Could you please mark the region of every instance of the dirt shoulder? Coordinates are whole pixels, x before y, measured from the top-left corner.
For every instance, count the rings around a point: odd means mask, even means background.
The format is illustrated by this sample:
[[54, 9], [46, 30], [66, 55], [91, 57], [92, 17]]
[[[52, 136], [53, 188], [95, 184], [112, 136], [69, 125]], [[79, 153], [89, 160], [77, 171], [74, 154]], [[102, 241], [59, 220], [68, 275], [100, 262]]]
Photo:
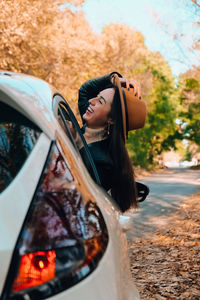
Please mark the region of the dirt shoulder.
[[161, 168], [159, 167], [155, 167], [155, 168], [151, 170], [147, 170], [142, 168], [138, 166], [136, 167], [134, 167], [134, 171], [136, 180], [138, 180], [147, 176], [157, 173], [161, 173], [165, 171], [165, 170], [169, 168], [165, 167]]
[[178, 299], [182, 300], [187, 299], [195, 300], [200, 299], [200, 189], [197, 193], [190, 196], [185, 199], [175, 213], [168, 218], [168, 224], [167, 228], [161, 227], [147, 237], [139, 238], [129, 241], [129, 249], [131, 265], [131, 270], [134, 281], [141, 295], [141, 300], [161, 300], [166, 299], [171, 300]]

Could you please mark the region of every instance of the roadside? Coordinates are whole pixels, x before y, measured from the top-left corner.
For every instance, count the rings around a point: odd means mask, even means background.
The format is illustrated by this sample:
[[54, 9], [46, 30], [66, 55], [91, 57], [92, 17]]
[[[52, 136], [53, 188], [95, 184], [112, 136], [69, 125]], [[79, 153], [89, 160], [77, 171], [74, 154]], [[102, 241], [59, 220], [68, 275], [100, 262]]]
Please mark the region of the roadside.
[[158, 166], [150, 170], [146, 170], [146, 169], [139, 167], [141, 166], [136, 166], [135, 168], [134, 166], [134, 171], [136, 180], [140, 180], [140, 179], [150, 175], [153, 174], [157, 173], [161, 173], [169, 168], [166, 167], [162, 167], [162, 168]]
[[128, 239], [133, 239], [133, 240], [137, 237], [141, 237], [156, 231], [159, 226], [163, 225], [168, 226], [168, 217], [172, 215], [177, 209], [185, 198], [197, 192], [200, 188], [200, 171], [187, 168], [176, 168], [172, 169], [166, 169], [162, 171], [156, 172], [138, 180], [145, 184], [150, 188], [150, 192], [147, 198], [144, 202], [140, 203], [140, 208], [136, 210], [130, 210], [126, 213], [132, 218], [133, 225], [132, 228], [127, 233]]
[[156, 230], [144, 237], [136, 238], [129, 241], [129, 249], [131, 265], [131, 270], [134, 281], [141, 295], [141, 300], [161, 300], [165, 299], [172, 300], [179, 299], [200, 300], [200, 189], [198, 192], [185, 198], [179, 207], [171, 216], [167, 217], [167, 225], [159, 225]]

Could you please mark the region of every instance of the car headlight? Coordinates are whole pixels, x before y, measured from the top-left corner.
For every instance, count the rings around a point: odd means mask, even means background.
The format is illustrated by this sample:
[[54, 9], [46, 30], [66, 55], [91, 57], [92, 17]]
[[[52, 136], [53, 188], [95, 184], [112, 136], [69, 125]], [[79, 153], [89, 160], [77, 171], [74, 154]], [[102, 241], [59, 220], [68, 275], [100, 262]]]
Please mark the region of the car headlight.
[[25, 220], [15, 248], [10, 268], [4, 290], [2, 295], [2, 299], [44, 299], [64, 290], [74, 285], [90, 274], [97, 266], [105, 251], [108, 243], [108, 232], [102, 215], [95, 201], [82, 195], [78, 189], [72, 174], [68, 167], [67, 163], [58, 147], [57, 143], [52, 143], [51, 149], [49, 153], [47, 161]]

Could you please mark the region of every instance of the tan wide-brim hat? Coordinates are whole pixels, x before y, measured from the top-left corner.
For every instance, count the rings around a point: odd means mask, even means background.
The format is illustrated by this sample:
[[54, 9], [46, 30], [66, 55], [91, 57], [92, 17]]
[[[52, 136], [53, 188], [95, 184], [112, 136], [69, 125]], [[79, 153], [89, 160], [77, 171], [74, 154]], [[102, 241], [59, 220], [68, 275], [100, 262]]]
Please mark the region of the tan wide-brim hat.
[[125, 142], [128, 135], [128, 131], [139, 129], [144, 127], [146, 119], [147, 113], [147, 107], [145, 102], [143, 99], [139, 99], [139, 97], [134, 95], [133, 88], [128, 89], [121, 87], [121, 84], [119, 78], [117, 74], [113, 74], [112, 76], [114, 79], [114, 84], [118, 87], [119, 91], [121, 104], [122, 118], [123, 128], [124, 140]]

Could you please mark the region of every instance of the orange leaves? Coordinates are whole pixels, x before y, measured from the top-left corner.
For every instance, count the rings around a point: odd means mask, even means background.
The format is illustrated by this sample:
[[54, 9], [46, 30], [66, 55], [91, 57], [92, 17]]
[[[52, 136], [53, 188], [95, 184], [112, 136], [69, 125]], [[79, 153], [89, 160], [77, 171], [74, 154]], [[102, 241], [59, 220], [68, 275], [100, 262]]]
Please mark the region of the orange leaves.
[[184, 203], [175, 214], [169, 217], [169, 227], [164, 229], [159, 229], [148, 238], [141, 238], [137, 240], [129, 241], [130, 248], [131, 268], [132, 274], [136, 284], [140, 292], [142, 300], [161, 300], [165, 299], [169, 300], [178, 299], [182, 300], [187, 299], [193, 300], [198, 299], [200, 292], [199, 283], [200, 285], [200, 221], [200, 192], [195, 195], [188, 197]]

